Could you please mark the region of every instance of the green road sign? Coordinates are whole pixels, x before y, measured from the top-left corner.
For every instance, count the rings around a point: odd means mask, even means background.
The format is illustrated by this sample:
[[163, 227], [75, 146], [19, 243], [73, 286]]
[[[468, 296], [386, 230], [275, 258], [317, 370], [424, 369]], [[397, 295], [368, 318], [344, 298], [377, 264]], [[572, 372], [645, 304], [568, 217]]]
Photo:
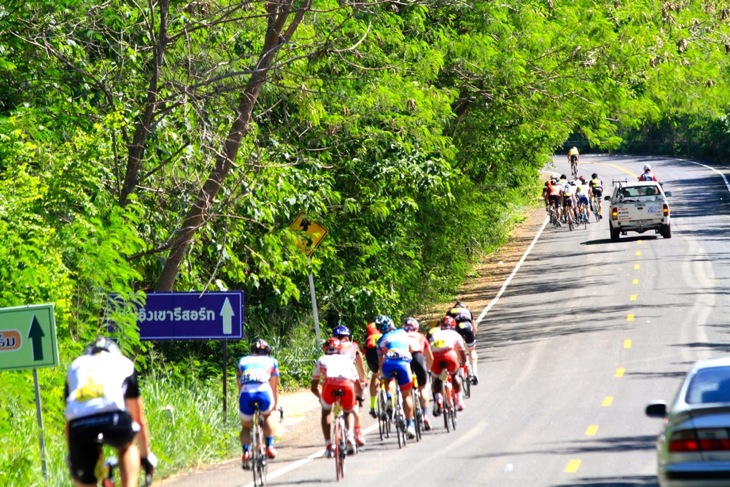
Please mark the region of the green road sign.
[[53, 304], [45, 304], [41, 305], [32, 305], [7, 308], [0, 308], [0, 370], [7, 370], [54, 366], [59, 365], [58, 351]]

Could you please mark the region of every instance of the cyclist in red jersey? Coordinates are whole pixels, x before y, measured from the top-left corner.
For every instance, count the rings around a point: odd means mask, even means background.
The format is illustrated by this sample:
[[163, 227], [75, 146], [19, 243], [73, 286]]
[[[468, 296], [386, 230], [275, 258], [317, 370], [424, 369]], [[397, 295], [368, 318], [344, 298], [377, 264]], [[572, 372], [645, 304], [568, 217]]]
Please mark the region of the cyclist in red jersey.
[[[334, 390], [343, 390], [344, 394], [341, 398], [342, 409], [346, 414], [348, 448], [353, 452], [356, 450], [355, 425], [358, 421], [359, 412], [356, 407], [357, 403], [355, 390], [358, 379], [358, 373], [352, 360], [346, 355], [340, 354], [342, 343], [337, 339], [332, 337], [322, 345], [325, 354], [318, 359], [315, 365], [310, 385], [311, 392], [319, 398], [322, 409], [321, 414], [321, 425], [326, 447], [325, 456], [332, 457], [331, 430], [331, 413], [336, 399], [333, 395]], [[321, 382], [322, 387], [321, 392], [319, 388]]]
[[[339, 325], [333, 329], [333, 337], [339, 340], [341, 344], [339, 353], [352, 359], [358, 373], [358, 380], [356, 383], [356, 394], [358, 401], [362, 402], [364, 395], [364, 386], [366, 383], [366, 376], [363, 356], [360, 350], [360, 345], [356, 342], [351, 340], [349, 329], [343, 325]], [[365, 446], [365, 440], [361, 432], [361, 416], [357, 414], [355, 425], [355, 435], [357, 446]]]
[[[429, 401], [426, 391], [428, 383], [428, 372], [431, 368], [433, 363], [433, 356], [429, 342], [427, 338], [423, 333], [419, 332], [419, 322], [413, 317], [408, 317], [403, 322], [402, 328], [407, 332], [411, 340], [412, 353], [411, 370], [416, 376], [420, 393], [420, 406], [423, 412], [423, 418], [425, 431], [431, 429], [430, 421], [428, 417]], [[419, 405], [414, 405], [414, 407], [419, 407]]]
[[431, 369], [433, 381], [433, 388], [435, 393], [434, 400], [436, 404], [434, 411], [435, 416], [440, 415], [443, 402], [443, 381], [448, 376], [444, 374], [450, 375], [453, 383], [456, 406], [459, 411], [464, 409], [463, 401], [461, 397], [461, 383], [457, 373], [461, 365], [466, 362], [466, 347], [460, 334], [455, 331], [457, 324], [454, 318], [447, 315], [440, 322], [440, 328], [433, 328], [430, 333], [430, 342], [433, 355], [433, 363]]
[[368, 368], [371, 373], [369, 385], [370, 401], [370, 408], [369, 413], [371, 417], [376, 418], [377, 414], [375, 409], [377, 401], [379, 373], [379, 362], [377, 350], [377, 343], [382, 334], [377, 328], [374, 322], [371, 322], [366, 325], [367, 336], [365, 344], [365, 358]]

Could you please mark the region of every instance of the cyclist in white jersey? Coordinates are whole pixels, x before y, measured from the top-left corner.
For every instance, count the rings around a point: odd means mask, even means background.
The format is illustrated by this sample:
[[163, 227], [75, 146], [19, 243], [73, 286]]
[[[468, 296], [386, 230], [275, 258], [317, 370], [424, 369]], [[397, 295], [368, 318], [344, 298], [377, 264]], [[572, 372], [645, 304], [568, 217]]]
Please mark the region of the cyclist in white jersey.
[[123, 356], [117, 344], [109, 338], [101, 337], [87, 347], [84, 354], [73, 361], [67, 373], [65, 388], [66, 407], [65, 412], [67, 441], [69, 449], [68, 464], [75, 487], [93, 487], [98, 484], [95, 469], [104, 443], [116, 449], [119, 461], [120, 474], [123, 487], [136, 486], [140, 468], [144, 467], [145, 473], [152, 474], [158, 460], [150, 450], [149, 434], [133, 361]]

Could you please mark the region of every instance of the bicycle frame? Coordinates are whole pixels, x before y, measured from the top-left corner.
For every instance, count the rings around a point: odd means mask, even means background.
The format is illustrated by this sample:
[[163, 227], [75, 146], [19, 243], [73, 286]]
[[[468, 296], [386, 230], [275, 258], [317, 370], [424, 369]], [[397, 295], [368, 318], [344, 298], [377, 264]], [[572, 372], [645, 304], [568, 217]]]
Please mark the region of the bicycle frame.
[[267, 459], [265, 450], [263, 428], [263, 417], [260, 410], [260, 406], [258, 402], [254, 402], [254, 408], [253, 425], [251, 435], [252, 466], [254, 485], [258, 487], [266, 485], [267, 467]]
[[335, 399], [333, 410], [332, 431], [331, 436], [335, 460], [336, 476], [337, 481], [345, 477], [345, 461], [348, 453], [347, 442], [347, 427], [344, 414], [341, 403], [341, 398], [345, 392], [339, 389], [332, 392]]

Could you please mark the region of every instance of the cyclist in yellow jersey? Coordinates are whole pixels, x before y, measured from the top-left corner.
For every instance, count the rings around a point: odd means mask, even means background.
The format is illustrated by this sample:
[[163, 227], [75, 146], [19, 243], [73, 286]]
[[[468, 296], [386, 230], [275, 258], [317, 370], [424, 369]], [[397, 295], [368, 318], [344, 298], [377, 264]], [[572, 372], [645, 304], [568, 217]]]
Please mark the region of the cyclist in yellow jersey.
[[597, 205], [598, 211], [599, 219], [602, 219], [602, 213], [601, 215], [602, 205], [602, 197], [604, 188], [602, 180], [599, 178], [597, 173], [593, 173], [589, 182], [589, 192], [590, 196], [595, 197]]

